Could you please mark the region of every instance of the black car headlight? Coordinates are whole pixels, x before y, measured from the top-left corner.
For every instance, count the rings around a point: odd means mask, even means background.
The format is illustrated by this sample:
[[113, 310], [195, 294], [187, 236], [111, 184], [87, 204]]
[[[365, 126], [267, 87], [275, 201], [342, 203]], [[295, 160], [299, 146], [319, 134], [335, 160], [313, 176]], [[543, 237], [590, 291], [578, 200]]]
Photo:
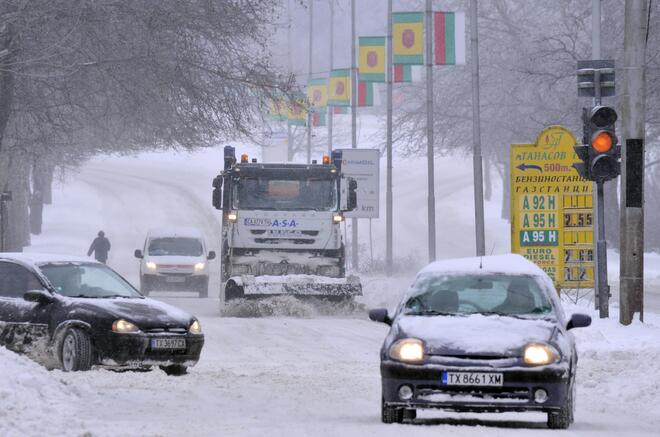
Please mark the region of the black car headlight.
[[192, 334], [201, 334], [202, 332], [201, 326], [199, 322], [200, 321], [194, 320], [192, 324], [191, 324], [189, 328], [189, 332]]
[[139, 327], [132, 323], [124, 319], [120, 319], [113, 322], [112, 327], [112, 331], [118, 333], [135, 333], [140, 332]]
[[425, 354], [424, 351], [424, 344], [422, 340], [414, 338], [407, 338], [396, 341], [390, 348], [388, 356], [394, 360], [409, 363], [419, 363], [423, 362]]
[[544, 343], [533, 343], [526, 345], [523, 351], [523, 362], [528, 365], [534, 366], [547, 365], [557, 362], [560, 358], [559, 352], [551, 345]]

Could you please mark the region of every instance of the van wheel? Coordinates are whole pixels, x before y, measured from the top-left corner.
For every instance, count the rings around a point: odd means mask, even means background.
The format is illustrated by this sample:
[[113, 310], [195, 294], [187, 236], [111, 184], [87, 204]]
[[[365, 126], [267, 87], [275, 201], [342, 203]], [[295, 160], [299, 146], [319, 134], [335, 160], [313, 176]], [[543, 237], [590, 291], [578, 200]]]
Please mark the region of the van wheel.
[[82, 330], [75, 328], [69, 328], [65, 334], [62, 343], [60, 352], [61, 364], [62, 368], [65, 372], [80, 371], [85, 371], [90, 369], [92, 364], [92, 351], [91, 342], [88, 335]]
[[206, 280], [202, 281], [198, 288], [198, 292], [199, 298], [207, 298], [208, 296], [208, 285], [209, 287], [208, 281], [209, 283], [208, 278]]

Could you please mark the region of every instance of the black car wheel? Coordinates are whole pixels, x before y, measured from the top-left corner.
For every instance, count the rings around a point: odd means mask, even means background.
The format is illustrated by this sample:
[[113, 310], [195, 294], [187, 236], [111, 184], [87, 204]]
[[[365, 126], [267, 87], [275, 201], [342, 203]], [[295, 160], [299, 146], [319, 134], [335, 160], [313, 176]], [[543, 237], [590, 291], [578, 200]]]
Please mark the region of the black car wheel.
[[80, 329], [74, 328], [70, 328], [66, 333], [63, 339], [60, 353], [62, 369], [66, 372], [77, 371], [84, 371], [91, 369], [92, 359], [92, 353], [91, 342], [88, 335]]
[[187, 367], [182, 365], [171, 365], [167, 366], [160, 366], [160, 367], [167, 375], [174, 376], [178, 376], [185, 375], [187, 372]]
[[404, 409], [387, 406], [383, 399], [382, 401], [381, 418], [383, 423], [389, 424], [396, 423], [402, 423], [404, 418]]
[[566, 399], [559, 411], [553, 412], [549, 412], [547, 418], [547, 425], [549, 429], [568, 429], [573, 420], [574, 414], [574, 405], [573, 401], [574, 385], [574, 381], [569, 388]]

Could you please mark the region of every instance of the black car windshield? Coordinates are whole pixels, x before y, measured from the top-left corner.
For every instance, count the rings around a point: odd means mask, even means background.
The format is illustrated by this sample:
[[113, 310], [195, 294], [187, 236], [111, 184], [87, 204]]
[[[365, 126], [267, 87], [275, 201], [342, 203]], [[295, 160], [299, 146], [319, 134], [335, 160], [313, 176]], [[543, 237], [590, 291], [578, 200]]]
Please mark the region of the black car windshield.
[[234, 190], [234, 208], [241, 210], [302, 210], [333, 211], [337, 210], [337, 189], [336, 180], [310, 178], [302, 179], [278, 179], [245, 177], [240, 179]]
[[83, 264], [63, 263], [61, 264], [49, 264], [40, 266], [40, 269], [53, 286], [58, 294], [69, 297], [102, 298], [120, 297], [125, 298], [141, 298], [140, 294], [129, 284], [115, 272], [106, 266], [99, 264]]
[[195, 238], [177, 237], [164, 237], [162, 238], [154, 238], [149, 241], [148, 252], [149, 256], [192, 256], [197, 257], [202, 256], [203, 252], [202, 244], [200, 240]]
[[407, 314], [426, 315], [442, 314], [463, 315], [478, 313], [510, 316], [535, 315], [546, 316], [554, 312], [551, 302], [533, 277], [516, 275], [482, 275], [460, 274], [453, 275], [437, 274], [426, 274], [418, 278], [413, 286], [409, 297], [406, 301], [404, 310]]

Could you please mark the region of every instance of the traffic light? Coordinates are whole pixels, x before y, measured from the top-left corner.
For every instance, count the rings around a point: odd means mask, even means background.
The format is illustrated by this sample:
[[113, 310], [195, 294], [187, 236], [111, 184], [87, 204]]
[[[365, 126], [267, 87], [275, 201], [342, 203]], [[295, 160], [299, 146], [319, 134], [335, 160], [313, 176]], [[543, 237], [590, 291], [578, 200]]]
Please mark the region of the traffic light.
[[605, 106], [598, 106], [591, 108], [583, 108], [583, 144], [574, 146], [574, 150], [583, 163], [572, 164], [581, 176], [586, 179], [598, 182], [603, 182], [616, 178], [620, 173], [620, 160], [621, 150], [615, 134], [615, 124], [618, 117], [616, 112], [613, 108]]

